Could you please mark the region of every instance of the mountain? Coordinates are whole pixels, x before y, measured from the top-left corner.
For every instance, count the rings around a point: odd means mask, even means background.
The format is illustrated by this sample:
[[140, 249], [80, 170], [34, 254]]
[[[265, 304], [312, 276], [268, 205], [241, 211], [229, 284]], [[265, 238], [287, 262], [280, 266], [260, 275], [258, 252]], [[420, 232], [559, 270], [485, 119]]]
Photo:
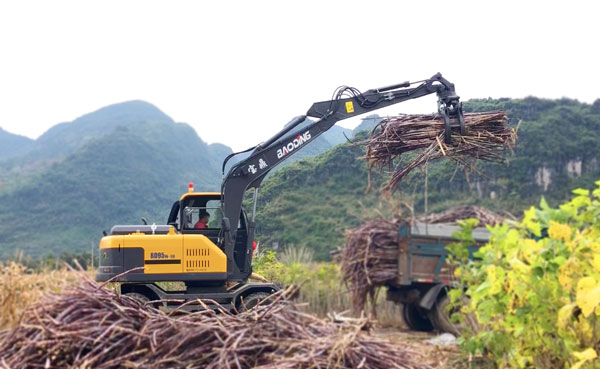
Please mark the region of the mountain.
[[130, 101], [108, 106], [78, 118], [72, 122], [55, 125], [37, 139], [27, 158], [59, 158], [73, 152], [92, 140], [110, 133], [117, 127], [129, 126], [153, 122], [167, 122], [174, 123], [172, 119], [153, 105], [143, 101]]
[[0, 128], [0, 161], [19, 155], [27, 151], [31, 146], [35, 141], [23, 136], [12, 134]]
[[169, 122], [174, 123], [172, 119], [153, 105], [143, 101], [129, 101], [121, 103], [110, 105], [76, 119], [74, 121], [55, 125], [34, 141], [28, 151], [13, 163], [20, 165], [29, 161], [59, 159], [75, 151], [92, 140], [110, 133], [117, 127], [126, 126], [132, 126], [149, 122]]
[[[186, 183], [193, 181], [197, 190], [218, 190], [221, 179], [221, 162], [232, 151], [223, 144], [206, 144], [189, 125], [175, 122], [151, 104], [135, 101], [110, 106], [49, 130], [39, 141], [26, 140], [23, 151], [1, 161], [0, 167], [0, 257], [9, 257], [19, 250], [30, 256], [87, 251], [111, 225], [139, 223], [142, 216], [151, 222], [164, 223], [172, 204], [186, 189]], [[428, 211], [438, 211], [460, 204], [478, 204], [500, 211], [518, 213], [544, 196], [553, 205], [565, 199], [573, 187], [591, 187], [600, 176], [600, 100], [591, 105], [567, 99], [547, 100], [530, 97], [525, 99], [482, 99], [465, 102], [466, 111], [506, 110], [513, 124], [520, 122], [518, 143], [506, 165], [483, 163], [477, 166], [482, 175], [471, 173], [467, 176], [450, 161], [430, 162], [428, 169]], [[387, 173], [371, 173], [372, 190], [367, 192], [368, 170], [361, 158], [364, 148], [346, 143], [343, 133], [354, 140], [363, 140], [381, 117], [373, 116], [364, 120], [353, 132], [336, 126], [293, 156], [297, 161], [267, 177], [260, 191], [257, 217], [260, 233], [258, 239], [264, 247], [305, 246], [314, 249], [317, 258], [326, 259], [330, 250], [342, 245], [344, 230], [378, 213], [388, 214], [412, 207], [417, 214], [424, 211], [424, 180], [422, 172], [417, 170], [404, 181], [401, 190], [392, 197], [381, 197], [380, 188], [387, 179]]]
[[361, 132], [365, 131], [370, 132], [383, 118], [381, 117], [377, 114], [371, 114], [373, 115], [369, 115], [362, 119], [362, 122], [356, 127], [352, 130], [352, 134], [355, 135]]
[[343, 143], [347, 142], [347, 138], [351, 138], [353, 135], [353, 130], [349, 129], [336, 125], [334, 125], [331, 129], [325, 132], [322, 136], [332, 147]]
[[[175, 122], [154, 105], [141, 101], [130, 101], [105, 107], [69, 122], [56, 125], [36, 140], [28, 140], [21, 150], [7, 150], [0, 163], [0, 256], [10, 256], [18, 250], [30, 256], [88, 250], [88, 242], [97, 242], [102, 230], [108, 230], [114, 224], [139, 223], [142, 216], [153, 222], [164, 223], [172, 204], [186, 189], [186, 184], [191, 181], [197, 190], [218, 191], [221, 179], [221, 162], [233, 151], [225, 145], [217, 143], [209, 145], [202, 141], [190, 126]], [[344, 134], [351, 136], [350, 130], [335, 126], [308, 146], [307, 150], [296, 155], [296, 160], [317, 155], [346, 140]], [[16, 141], [18, 137], [7, 133], [0, 136], [4, 142]]]
[[[304, 145], [297, 150], [290, 158], [282, 162], [276, 167], [275, 171], [282, 169], [300, 160], [313, 157], [325, 152], [337, 145], [346, 142], [349, 138], [353, 137], [353, 131], [349, 129], [336, 125], [335, 125], [312, 141], [310, 145]], [[309, 118], [307, 118], [286, 136], [294, 136], [292, 132], [300, 132], [307, 128], [314, 121]], [[234, 164], [246, 158], [250, 155], [250, 152], [241, 154], [235, 156], [232, 160], [227, 163], [226, 172]], [[274, 171], [267, 175], [269, 176], [273, 175]], [[265, 137], [265, 141], [268, 140], [269, 137]], [[287, 126], [291, 121], [284, 125]]]
[[[517, 143], [514, 154], [505, 166], [495, 167], [488, 164], [482, 167], [487, 176], [475, 177], [469, 184], [464, 178], [456, 184], [466, 190], [475, 192], [478, 196], [486, 198], [505, 196], [505, 201], [514, 202], [509, 200], [514, 197], [529, 201], [535, 201], [542, 195], [551, 200], [564, 201], [570, 194], [569, 189], [583, 186], [592, 187], [595, 180], [600, 179], [600, 112], [591, 105], [568, 99], [551, 100], [529, 97], [524, 99], [489, 99], [471, 100], [465, 107], [465, 111], [505, 110], [515, 125], [520, 120]], [[438, 183], [433, 186], [440, 191], [444, 188], [444, 183]]]
[[[35, 148], [5, 164], [19, 170], [19, 163], [44, 162], [35, 172], [29, 173], [14, 186], [0, 193], [0, 255], [10, 256], [18, 249], [31, 256], [88, 250], [90, 242], [98, 243], [102, 230], [109, 230], [113, 224], [137, 224], [143, 215], [151, 222], [164, 223], [172, 204], [187, 188], [187, 182], [194, 182], [196, 190], [218, 191], [221, 178], [220, 163], [232, 150], [221, 144], [208, 145], [198, 137], [193, 128], [186, 124], [174, 122], [149, 103], [133, 102], [108, 107], [48, 131], [42, 143], [35, 143]], [[56, 150], [61, 143], [69, 148]]]
[[259, 195], [257, 217], [259, 233], [258, 240], [268, 248], [292, 246], [303, 246], [315, 250], [315, 256], [320, 259], [327, 259], [329, 251], [339, 246], [345, 229], [357, 225], [367, 214], [379, 201], [379, 194], [375, 192], [366, 193], [368, 171], [365, 164], [357, 158], [364, 154], [363, 148], [347, 144], [342, 144], [316, 157], [299, 161], [277, 172], [263, 182]]
[[30, 143], [26, 148], [3, 160], [0, 155], [0, 179], [8, 187], [20, 185], [30, 180], [28, 175], [36, 175], [41, 168], [61, 160], [93, 140], [108, 134], [118, 127], [131, 127], [152, 122], [168, 122], [173, 123], [172, 119], [151, 104], [143, 101], [130, 101], [105, 107], [76, 119], [72, 122], [56, 124], [36, 140]]
[[[478, 167], [482, 174], [458, 172], [453, 161], [433, 161], [428, 166], [428, 212], [440, 211], [462, 204], [477, 204], [499, 211], [520, 215], [524, 209], [539, 202], [543, 195], [551, 205], [557, 205], [568, 197], [571, 190], [578, 187], [593, 188], [594, 182], [600, 178], [600, 102], [590, 105], [567, 99], [549, 100], [530, 97], [523, 99], [490, 99], [472, 100], [465, 103], [465, 111], [505, 110], [514, 126], [520, 121], [517, 143], [513, 154], [509, 154], [507, 164], [481, 163]], [[382, 198], [379, 189], [387, 179], [387, 173], [372, 172], [373, 191], [366, 193], [368, 171], [365, 163], [358, 159], [365, 153], [361, 147], [343, 144], [319, 156], [292, 164], [264, 181], [260, 192], [257, 216], [260, 232], [259, 239], [264, 247], [304, 246], [313, 249], [317, 258], [326, 259], [330, 250], [344, 245], [344, 230], [359, 223], [361, 219], [377, 216], [377, 212], [389, 213], [404, 208], [404, 214], [411, 214], [403, 204], [409, 205], [417, 213], [424, 212], [424, 175], [417, 169], [403, 182], [401, 191], [390, 198]]]
[[[289, 159], [281, 163], [278, 167], [280, 169], [300, 160], [313, 157], [325, 152], [337, 145], [347, 141], [346, 137], [351, 138], [352, 136], [352, 130], [336, 125], [335, 125], [327, 131], [323, 133], [308, 145], [303, 146]], [[300, 132], [314, 122], [312, 119], [306, 118], [293, 132]]]

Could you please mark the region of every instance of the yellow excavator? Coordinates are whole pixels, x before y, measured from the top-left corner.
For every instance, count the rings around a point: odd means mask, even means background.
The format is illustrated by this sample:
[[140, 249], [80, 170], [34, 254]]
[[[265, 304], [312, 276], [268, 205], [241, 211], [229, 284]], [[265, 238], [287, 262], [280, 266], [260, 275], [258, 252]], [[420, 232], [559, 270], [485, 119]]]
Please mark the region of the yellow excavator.
[[[267, 141], [244, 151], [229, 155], [223, 162], [223, 179], [220, 192], [194, 192], [193, 185], [173, 204], [166, 225], [115, 225], [100, 241], [100, 262], [96, 280], [119, 282], [121, 294], [127, 294], [145, 301], [156, 301], [168, 307], [182, 306], [188, 310], [207, 308], [224, 308], [232, 311], [252, 307], [279, 289], [274, 283], [247, 282], [252, 273], [252, 255], [255, 244], [255, 218], [258, 190], [263, 179], [273, 168], [333, 126], [336, 122], [401, 102], [435, 93], [438, 97], [438, 111], [445, 123], [445, 139], [449, 143], [452, 129], [464, 133], [462, 104], [455, 92], [454, 85], [437, 73], [431, 78], [415, 82], [407, 82], [361, 92], [355, 88], [342, 86], [335, 90], [332, 100], [314, 103], [306, 115], [298, 116]], [[244, 195], [248, 190], [253, 191], [252, 213], [249, 217], [242, 206]], [[178, 290], [167, 289], [156, 282], [181, 281], [185, 287]], [[243, 158], [232, 164], [225, 175], [226, 164], [241, 153]]]

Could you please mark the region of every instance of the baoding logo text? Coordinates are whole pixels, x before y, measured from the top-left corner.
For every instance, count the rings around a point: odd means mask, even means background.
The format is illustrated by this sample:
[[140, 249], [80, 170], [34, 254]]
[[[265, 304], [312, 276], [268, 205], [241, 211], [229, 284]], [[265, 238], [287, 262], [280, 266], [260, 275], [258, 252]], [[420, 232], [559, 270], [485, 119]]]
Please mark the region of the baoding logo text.
[[278, 149], [277, 154], [277, 158], [279, 159], [286, 155], [300, 146], [307, 141], [311, 139], [310, 131], [306, 131], [306, 132], [300, 135], [300, 134], [292, 141], [285, 145], [280, 149]]

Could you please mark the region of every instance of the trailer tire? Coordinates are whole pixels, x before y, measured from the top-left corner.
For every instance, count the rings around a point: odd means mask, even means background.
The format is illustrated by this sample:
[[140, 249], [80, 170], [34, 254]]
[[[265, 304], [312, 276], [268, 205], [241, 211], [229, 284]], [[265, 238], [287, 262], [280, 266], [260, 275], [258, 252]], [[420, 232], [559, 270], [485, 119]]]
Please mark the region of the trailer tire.
[[404, 304], [402, 309], [403, 313], [403, 317], [405, 322], [410, 329], [418, 331], [423, 331], [425, 332], [432, 331], [434, 328], [432, 323], [425, 312], [415, 304]]
[[462, 327], [461, 323], [453, 323], [451, 319], [452, 311], [449, 311], [448, 306], [450, 302], [450, 299], [447, 294], [444, 294], [439, 296], [439, 297], [435, 304], [429, 313], [429, 317], [434, 326], [437, 331], [450, 333], [459, 337]]

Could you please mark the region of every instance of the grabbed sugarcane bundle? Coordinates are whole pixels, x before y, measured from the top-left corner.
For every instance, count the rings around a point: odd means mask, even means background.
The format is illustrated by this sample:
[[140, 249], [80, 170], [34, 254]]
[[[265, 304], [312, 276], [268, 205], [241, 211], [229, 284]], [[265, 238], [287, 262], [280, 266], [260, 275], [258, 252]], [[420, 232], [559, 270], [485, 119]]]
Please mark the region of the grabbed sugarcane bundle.
[[[412, 170], [432, 160], [443, 158], [449, 158], [466, 167], [473, 168], [477, 160], [496, 162], [503, 162], [505, 150], [513, 146], [516, 139], [516, 129], [508, 126], [506, 113], [502, 111], [492, 111], [479, 113], [468, 113], [464, 115], [465, 134], [461, 134], [458, 129], [453, 129], [450, 143], [445, 142], [445, 126], [442, 116], [438, 114], [430, 115], [403, 115], [384, 119], [372, 130], [369, 139], [363, 142], [367, 149], [365, 157], [370, 168], [383, 169], [389, 167], [394, 168], [392, 175], [384, 191], [394, 191], [402, 179]], [[402, 155], [415, 150], [419, 151], [416, 158], [406, 163], [402, 162]]]

